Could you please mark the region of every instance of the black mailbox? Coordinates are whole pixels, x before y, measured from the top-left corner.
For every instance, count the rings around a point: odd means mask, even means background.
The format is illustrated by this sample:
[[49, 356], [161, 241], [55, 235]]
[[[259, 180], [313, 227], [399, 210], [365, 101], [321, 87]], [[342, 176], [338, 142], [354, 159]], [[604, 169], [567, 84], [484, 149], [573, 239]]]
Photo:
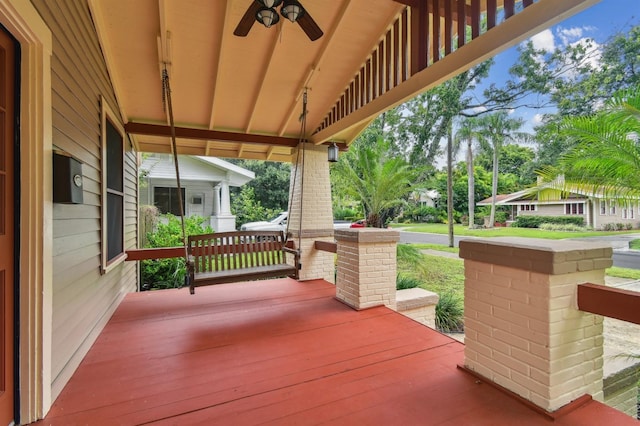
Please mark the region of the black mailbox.
[[83, 188], [82, 165], [80, 162], [66, 153], [58, 151], [53, 154], [53, 202], [58, 203], [62, 203], [79, 204], [83, 203]]

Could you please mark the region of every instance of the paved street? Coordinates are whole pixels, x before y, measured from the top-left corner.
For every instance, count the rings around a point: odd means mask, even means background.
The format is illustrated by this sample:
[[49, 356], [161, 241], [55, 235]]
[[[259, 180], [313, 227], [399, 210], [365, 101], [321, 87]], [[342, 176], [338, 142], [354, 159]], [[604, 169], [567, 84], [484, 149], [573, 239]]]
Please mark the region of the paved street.
[[[586, 241], [601, 241], [610, 244], [614, 248], [613, 261], [614, 266], [635, 269], [640, 269], [640, 251], [628, 250], [629, 241], [635, 239], [640, 238], [640, 234], [626, 234], [622, 235], [580, 238], [575, 240]], [[405, 243], [422, 243], [448, 245], [449, 240], [447, 235], [427, 233], [423, 233], [400, 231], [400, 242]], [[454, 236], [454, 245], [457, 247], [461, 239], [476, 238], [466, 236], [462, 237]]]

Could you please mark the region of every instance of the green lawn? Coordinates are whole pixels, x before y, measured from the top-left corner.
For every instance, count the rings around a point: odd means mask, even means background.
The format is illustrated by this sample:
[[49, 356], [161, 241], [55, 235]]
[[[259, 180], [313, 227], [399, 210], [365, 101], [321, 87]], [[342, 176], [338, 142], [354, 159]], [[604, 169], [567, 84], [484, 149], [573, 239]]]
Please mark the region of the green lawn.
[[[400, 271], [415, 276], [422, 281], [421, 287], [439, 294], [449, 291], [453, 291], [457, 295], [462, 297], [464, 288], [464, 268], [462, 259], [454, 259], [431, 255], [423, 255], [423, 259], [418, 260], [422, 265], [398, 265]], [[616, 267], [611, 267], [606, 270], [606, 275], [615, 277], [631, 279], [640, 279], [640, 270]], [[458, 253], [458, 248], [451, 248], [447, 246], [434, 244], [410, 244], [419, 249], [428, 249], [454, 253]]]
[[636, 239], [629, 242], [629, 248], [635, 250], [640, 250], [640, 239]]
[[[454, 235], [459, 236], [494, 237], [504, 236], [552, 239], [558, 239], [613, 235], [636, 233], [640, 234], [640, 230], [618, 231], [594, 231], [574, 232], [546, 231], [538, 229], [509, 227], [488, 229], [469, 229], [465, 226], [461, 225], [454, 225]], [[442, 234], [448, 234], [448, 225], [444, 224], [393, 224], [392, 228], [401, 228], [405, 231]]]

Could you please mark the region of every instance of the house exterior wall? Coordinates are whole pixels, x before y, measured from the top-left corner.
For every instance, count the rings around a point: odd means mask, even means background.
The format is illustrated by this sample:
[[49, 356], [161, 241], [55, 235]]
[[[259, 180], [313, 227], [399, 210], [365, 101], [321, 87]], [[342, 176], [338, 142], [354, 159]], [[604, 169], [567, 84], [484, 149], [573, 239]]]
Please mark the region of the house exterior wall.
[[[53, 204], [53, 241], [52, 278], [53, 304], [51, 369], [52, 373], [52, 399], [58, 395], [126, 293], [136, 289], [137, 274], [135, 263], [122, 263], [105, 274], [101, 274], [101, 117], [100, 96], [104, 97], [113, 110], [119, 110], [86, 2], [32, 0], [33, 5], [51, 30], [53, 37], [53, 51], [51, 61], [52, 101], [52, 142], [54, 147], [67, 152], [82, 162], [84, 202], [76, 205]], [[137, 162], [129, 142], [125, 137], [125, 215], [125, 249], [136, 247], [137, 197]]]
[[517, 216], [561, 216], [565, 215], [564, 204], [558, 205], [550, 205], [538, 204], [535, 211], [521, 211], [517, 205], [518, 210]]
[[[181, 175], [181, 185], [185, 192], [185, 215], [190, 216], [196, 214], [207, 218], [214, 213], [213, 201], [214, 193], [212, 182], [183, 180]], [[169, 187], [176, 188], [176, 181], [169, 179], [148, 179], [145, 187], [140, 189], [140, 205], [153, 205], [153, 195], [155, 187]], [[195, 210], [200, 210], [197, 205], [192, 205], [191, 200], [194, 195], [204, 195], [203, 203], [201, 207], [202, 213], [199, 213]]]

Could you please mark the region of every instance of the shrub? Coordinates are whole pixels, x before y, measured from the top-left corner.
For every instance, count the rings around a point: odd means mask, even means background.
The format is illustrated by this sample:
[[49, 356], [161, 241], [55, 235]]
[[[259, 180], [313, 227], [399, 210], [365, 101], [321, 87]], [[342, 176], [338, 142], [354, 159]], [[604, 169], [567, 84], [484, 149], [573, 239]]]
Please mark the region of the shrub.
[[403, 274], [398, 274], [396, 280], [396, 289], [399, 290], [414, 288], [419, 287], [422, 283], [418, 278]]
[[631, 223], [625, 223], [625, 230], [632, 230], [633, 228], [633, 224]]
[[406, 209], [404, 215], [410, 217], [411, 221], [418, 223], [439, 223], [441, 220], [441, 211], [435, 207], [415, 205]]
[[353, 221], [357, 219], [362, 217], [363, 215], [362, 213], [355, 209], [343, 208], [345, 209], [334, 209], [333, 214], [335, 220], [346, 220]]
[[506, 212], [502, 211], [496, 211], [495, 214], [495, 222], [498, 223], [506, 223], [508, 216], [508, 215]]
[[[144, 290], [178, 288], [183, 286], [186, 273], [185, 258], [170, 258], [168, 259], [147, 260], [141, 261], [141, 289]], [[148, 233], [146, 237], [148, 242], [146, 248], [174, 247], [183, 246], [181, 223], [180, 219], [170, 214], [166, 215], [167, 223], [157, 223], [155, 232]], [[187, 236], [213, 232], [212, 228], [208, 225], [204, 225], [204, 219], [197, 216], [193, 216], [185, 219], [185, 229]]]
[[584, 219], [580, 216], [546, 216], [524, 215], [517, 217], [512, 226], [524, 228], [538, 228], [542, 223], [561, 224], [572, 224], [584, 227]]
[[435, 321], [436, 329], [442, 332], [455, 332], [463, 330], [463, 322], [464, 308], [462, 299], [454, 294], [453, 292], [447, 292], [440, 295], [440, 298], [434, 312], [436, 316]]
[[560, 224], [546, 223], [542, 223], [538, 228], [542, 230], [553, 231], [578, 232], [587, 230], [587, 228], [582, 226], [578, 226], [574, 224]]

